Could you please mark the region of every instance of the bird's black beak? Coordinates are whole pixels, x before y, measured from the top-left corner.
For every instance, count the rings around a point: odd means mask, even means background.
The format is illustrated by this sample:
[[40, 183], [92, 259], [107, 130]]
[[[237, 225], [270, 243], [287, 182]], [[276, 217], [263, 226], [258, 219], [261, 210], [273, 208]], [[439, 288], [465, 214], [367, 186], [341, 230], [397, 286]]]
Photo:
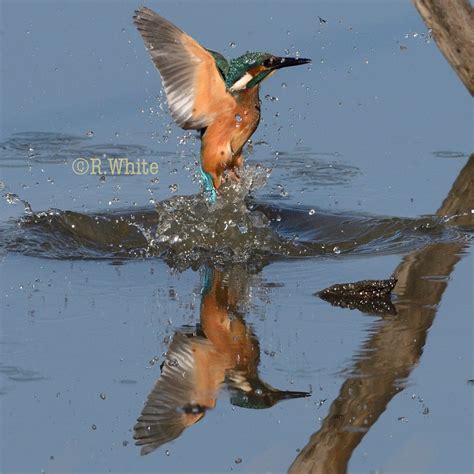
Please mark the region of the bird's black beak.
[[310, 392], [289, 391], [278, 391], [275, 396], [275, 397], [278, 401], [282, 400], [286, 400], [290, 399], [307, 397], [312, 396]]
[[277, 69], [294, 66], [306, 64], [311, 63], [311, 59], [303, 58], [280, 57], [275, 57], [270, 67], [272, 69]]

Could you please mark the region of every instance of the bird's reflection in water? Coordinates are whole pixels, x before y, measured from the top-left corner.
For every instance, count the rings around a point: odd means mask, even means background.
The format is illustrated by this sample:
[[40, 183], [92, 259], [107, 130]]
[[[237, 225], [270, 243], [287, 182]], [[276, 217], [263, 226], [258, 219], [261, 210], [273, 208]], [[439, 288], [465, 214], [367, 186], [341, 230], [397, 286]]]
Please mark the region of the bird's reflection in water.
[[199, 326], [180, 330], [175, 333], [161, 369], [161, 375], [156, 383], [134, 428], [134, 436], [137, 445], [142, 446], [141, 454], [147, 454], [180, 436], [186, 428], [200, 421], [208, 409], [214, 408], [220, 389], [225, 385], [230, 394], [232, 404], [241, 407], [256, 409], [269, 408], [281, 400], [309, 396], [308, 392], [280, 391], [261, 381], [258, 372], [260, 353], [258, 339], [245, 322], [239, 308], [246, 300], [249, 293], [248, 273], [239, 268], [221, 271], [204, 268], [203, 275], [202, 296]]

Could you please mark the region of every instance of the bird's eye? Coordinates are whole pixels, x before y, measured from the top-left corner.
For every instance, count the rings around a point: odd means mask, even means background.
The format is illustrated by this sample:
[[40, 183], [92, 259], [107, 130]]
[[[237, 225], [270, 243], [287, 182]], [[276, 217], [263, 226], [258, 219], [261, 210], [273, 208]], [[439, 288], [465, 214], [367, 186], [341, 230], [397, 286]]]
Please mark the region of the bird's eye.
[[270, 58], [266, 59], [263, 63], [264, 66], [267, 67], [271, 67], [274, 63], [274, 58]]

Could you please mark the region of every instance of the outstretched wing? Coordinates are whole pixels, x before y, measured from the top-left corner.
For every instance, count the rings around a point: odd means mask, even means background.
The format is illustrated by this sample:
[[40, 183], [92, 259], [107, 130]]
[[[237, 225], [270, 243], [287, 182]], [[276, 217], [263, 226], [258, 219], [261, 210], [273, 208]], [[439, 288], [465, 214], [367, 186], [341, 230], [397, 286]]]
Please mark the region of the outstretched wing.
[[184, 129], [202, 129], [211, 123], [216, 115], [224, 109], [234, 107], [235, 99], [226, 89], [224, 81], [212, 54], [205, 49], [189, 36], [167, 20], [146, 7], [142, 7], [135, 12], [134, 22], [143, 39], [155, 65], [158, 69], [161, 75], [171, 114], [176, 123]]
[[[194, 415], [186, 414], [186, 408], [192, 403], [195, 392], [195, 384], [196, 370], [191, 339], [180, 333], [176, 333], [170, 346], [163, 366], [161, 375], [150, 394], [134, 428], [134, 437], [137, 445], [142, 446], [141, 454], [144, 455], [177, 438], [187, 427], [196, 422], [204, 416], [204, 411]], [[195, 338], [197, 343], [208, 344], [207, 341]]]

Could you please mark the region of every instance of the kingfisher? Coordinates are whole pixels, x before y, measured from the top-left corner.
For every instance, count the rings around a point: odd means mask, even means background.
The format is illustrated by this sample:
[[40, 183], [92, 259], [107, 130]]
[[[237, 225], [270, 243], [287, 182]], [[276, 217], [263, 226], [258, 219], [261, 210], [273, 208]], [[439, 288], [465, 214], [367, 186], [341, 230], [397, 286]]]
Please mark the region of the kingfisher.
[[188, 428], [203, 419], [207, 411], [216, 407], [219, 392], [225, 385], [229, 390], [232, 405], [250, 409], [262, 409], [269, 408], [281, 401], [311, 396], [309, 392], [279, 390], [261, 380], [258, 368], [260, 361], [260, 345], [257, 337], [246, 323], [239, 309], [248, 296], [248, 285], [244, 282], [247, 275], [237, 267], [226, 271], [203, 267], [199, 326], [181, 328], [175, 333], [161, 367], [161, 375], [150, 393], [134, 428], [134, 439], [144, 455], [177, 438]]
[[201, 139], [201, 173], [203, 185], [209, 201], [214, 203], [225, 174], [236, 181], [240, 179], [238, 171], [243, 165], [242, 149], [257, 128], [260, 120], [260, 107], [259, 90], [260, 84], [277, 70], [282, 68], [310, 63], [310, 59], [295, 57], [279, 57], [266, 52], [250, 52], [229, 61], [220, 53], [205, 48], [176, 26], [147, 7], [142, 7], [135, 11], [134, 22], [144, 41], [153, 62], [160, 73], [170, 112], [175, 122], [184, 129], [192, 129], [200, 131]]

